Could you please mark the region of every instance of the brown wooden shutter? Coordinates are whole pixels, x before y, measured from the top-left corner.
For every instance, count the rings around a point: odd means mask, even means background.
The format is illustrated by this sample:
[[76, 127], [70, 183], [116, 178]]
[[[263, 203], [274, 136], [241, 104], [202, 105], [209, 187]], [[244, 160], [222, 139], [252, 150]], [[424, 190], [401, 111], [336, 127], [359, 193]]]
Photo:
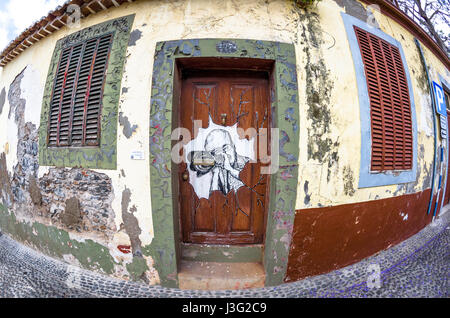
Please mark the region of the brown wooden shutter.
[[48, 146], [95, 146], [99, 145], [100, 129], [100, 117], [104, 83], [112, 39], [112, 35], [108, 34], [98, 38], [92, 39], [65, 49], [62, 52], [55, 78], [53, 92], [51, 100], [48, 139]]
[[371, 159], [371, 171], [408, 170], [412, 169], [412, 125], [410, 100], [406, 76], [399, 49], [386, 41], [358, 27], [354, 27], [364, 65], [370, 103], [372, 148]]

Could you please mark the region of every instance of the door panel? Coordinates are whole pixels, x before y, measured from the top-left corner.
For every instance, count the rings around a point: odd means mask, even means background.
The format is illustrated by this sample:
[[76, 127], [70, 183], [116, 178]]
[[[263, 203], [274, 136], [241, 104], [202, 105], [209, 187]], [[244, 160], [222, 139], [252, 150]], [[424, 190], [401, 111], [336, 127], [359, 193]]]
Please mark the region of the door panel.
[[[257, 159], [259, 138], [270, 138], [261, 128], [268, 128], [270, 124], [269, 109], [269, 82], [266, 74], [257, 72], [247, 73], [225, 72], [215, 71], [213, 77], [210, 72], [192, 74], [183, 78], [182, 82], [180, 108], [180, 126], [188, 129], [192, 136], [190, 142], [181, 150], [187, 161], [179, 166], [180, 198], [180, 213], [183, 242], [192, 243], [225, 244], [245, 244], [262, 243], [264, 223], [268, 200], [269, 176], [260, 174], [261, 163]], [[201, 129], [194, 130], [195, 120], [201, 120]], [[247, 131], [251, 127], [255, 131]]]

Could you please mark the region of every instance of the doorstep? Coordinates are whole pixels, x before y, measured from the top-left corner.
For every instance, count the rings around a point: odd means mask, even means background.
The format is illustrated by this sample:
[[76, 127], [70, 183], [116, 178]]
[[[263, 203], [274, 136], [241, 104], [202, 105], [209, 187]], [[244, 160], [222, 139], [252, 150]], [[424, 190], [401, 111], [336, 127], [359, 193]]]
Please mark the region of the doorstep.
[[178, 274], [179, 284], [179, 289], [202, 290], [231, 290], [255, 288], [259, 288], [264, 287], [265, 279], [265, 274], [264, 269], [261, 263], [249, 262], [244, 263], [238, 262], [213, 262], [191, 261], [182, 260], [180, 270]]

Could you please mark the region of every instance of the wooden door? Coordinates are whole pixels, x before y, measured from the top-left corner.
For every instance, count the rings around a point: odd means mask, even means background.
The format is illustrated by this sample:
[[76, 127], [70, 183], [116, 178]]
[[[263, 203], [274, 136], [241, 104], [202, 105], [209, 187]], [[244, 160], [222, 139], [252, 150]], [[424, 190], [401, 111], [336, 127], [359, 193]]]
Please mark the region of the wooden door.
[[[180, 127], [187, 128], [192, 136], [190, 142], [185, 145], [182, 152], [186, 162], [180, 164], [179, 171], [180, 193], [179, 199], [182, 239], [186, 243], [229, 244], [253, 244], [262, 243], [264, 230], [265, 216], [267, 210], [269, 187], [269, 175], [261, 174], [260, 168], [262, 164], [257, 155], [260, 147], [259, 139], [267, 135], [262, 128], [270, 128], [269, 95], [269, 82], [267, 74], [256, 72], [193, 71], [183, 73], [180, 102]], [[201, 120], [201, 126], [194, 132], [194, 120]], [[246, 136], [243, 132], [250, 128], [254, 128], [253, 132]], [[266, 148], [270, 147], [269, 141]]]

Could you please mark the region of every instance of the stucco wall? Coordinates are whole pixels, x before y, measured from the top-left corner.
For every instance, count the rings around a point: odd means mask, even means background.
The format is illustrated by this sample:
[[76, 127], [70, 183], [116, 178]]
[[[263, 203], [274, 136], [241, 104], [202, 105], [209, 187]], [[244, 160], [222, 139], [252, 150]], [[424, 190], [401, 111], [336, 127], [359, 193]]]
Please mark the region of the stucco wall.
[[[405, 54], [412, 82], [417, 117], [418, 133], [418, 165], [417, 182], [408, 184], [383, 186], [367, 188], [358, 188], [358, 181], [360, 162], [361, 132], [356, 82], [352, 58], [342, 20], [336, 17], [336, 10], [342, 10], [334, 1], [325, 1], [319, 5], [320, 23], [325, 39], [332, 36], [336, 42], [335, 46], [329, 50], [324, 44], [320, 48], [320, 54], [322, 54], [325, 66], [329, 73], [333, 86], [329, 100], [328, 107], [330, 115], [329, 130], [329, 144], [334, 145], [324, 154], [317, 158], [324, 158], [323, 162], [313, 159], [306, 151], [301, 151], [299, 174], [304, 178], [299, 190], [305, 190], [304, 183], [308, 181], [308, 195], [303, 191], [298, 192], [297, 208], [316, 207], [365, 201], [418, 192], [430, 187], [431, 178], [430, 174], [433, 156], [433, 130], [431, 106], [426, 79], [418, 50], [414, 42], [414, 37], [397, 23], [375, 11], [375, 17], [382, 31], [396, 39], [401, 43]], [[310, 120], [303, 110], [300, 114], [303, 128], [300, 133], [300, 149], [306, 149], [311, 139], [308, 134], [303, 132], [314, 124], [314, 120]], [[427, 60], [433, 70], [445, 70], [444, 66], [425, 49]], [[346, 12], [352, 14], [351, 9]], [[305, 100], [304, 105], [309, 105]]]
[[[130, 253], [122, 253], [117, 246], [134, 246], [137, 240], [142, 248], [151, 244], [154, 234], [150, 197], [149, 130], [151, 83], [156, 42], [183, 39], [218, 38], [253, 39], [294, 43], [296, 54], [299, 94], [299, 180], [297, 191], [296, 209], [300, 214], [302, 209], [345, 204], [386, 198], [420, 192], [430, 187], [433, 155], [433, 131], [431, 102], [423, 67], [412, 35], [397, 23], [378, 12], [374, 13], [381, 30], [401, 42], [407, 61], [412, 83], [417, 117], [418, 139], [418, 173], [416, 183], [359, 189], [358, 184], [360, 162], [361, 132], [357, 87], [351, 52], [340, 11], [363, 19], [367, 17], [365, 7], [357, 1], [324, 0], [308, 12], [301, 10], [290, 0], [254, 0], [238, 1], [182, 0], [176, 1], [138, 1], [92, 15], [82, 20], [80, 29], [122, 16], [136, 14], [127, 51], [118, 110], [117, 170], [93, 170], [111, 181], [111, 208], [114, 215], [110, 233], [106, 235], [97, 231], [78, 231], [61, 227], [46, 214], [50, 207], [42, 206], [43, 212], [39, 214], [16, 210], [13, 216], [4, 217], [5, 223], [15, 219], [23, 230], [14, 232], [16, 237], [67, 261], [119, 277], [141, 279], [143, 274], [147, 283], [154, 284], [160, 282], [151, 257], [144, 254], [143, 261]], [[39, 126], [39, 122], [43, 92], [52, 53], [57, 40], [79, 29], [63, 28], [25, 51], [4, 67], [0, 74], [0, 92], [4, 87], [7, 95], [16, 76], [24, 70], [20, 85], [20, 98], [25, 100], [24, 122]], [[10, 102], [7, 96], [0, 115], [0, 154], [4, 153], [7, 170], [11, 179], [18, 162], [18, 124], [10, 114]], [[428, 49], [423, 47], [433, 80], [438, 80], [438, 73], [450, 83], [450, 75], [443, 65]], [[45, 239], [54, 240], [52, 235], [42, 233], [49, 227], [64, 237], [63, 244], [70, 244], [70, 248], [60, 249], [38, 242]], [[52, 167], [38, 166], [38, 179], [50, 174]], [[145, 160], [131, 160], [132, 151], [143, 151]], [[88, 246], [84, 255], [73, 251], [71, 245]], [[105, 255], [101, 261], [89, 256], [99, 251]]]

